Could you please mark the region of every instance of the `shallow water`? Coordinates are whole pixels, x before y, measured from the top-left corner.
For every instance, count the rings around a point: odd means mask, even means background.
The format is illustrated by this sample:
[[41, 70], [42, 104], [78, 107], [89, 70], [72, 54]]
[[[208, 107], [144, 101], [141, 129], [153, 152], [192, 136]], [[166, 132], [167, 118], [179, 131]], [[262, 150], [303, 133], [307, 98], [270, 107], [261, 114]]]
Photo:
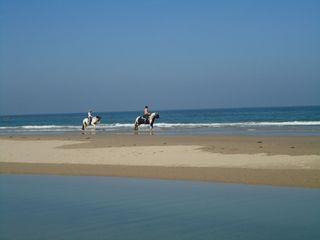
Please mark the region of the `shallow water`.
[[80, 177], [29, 175], [0, 175], [0, 239], [141, 239], [275, 239], [320, 239], [320, 189], [291, 188], [184, 181], [152, 180], [106, 177]]
[[[285, 107], [251, 108], [219, 109], [185, 110], [165, 110], [159, 111], [161, 117], [155, 121], [153, 134], [202, 134], [245, 135], [267, 135], [276, 136], [280, 135], [297, 136], [320, 136], [320, 106], [311, 106], [309, 107]], [[87, 113], [76, 113], [10, 116], [0, 116], [0, 135], [15, 134], [53, 134], [76, 133], [81, 132], [82, 119], [87, 116]], [[143, 112], [129, 112], [99, 112], [93, 113], [102, 116], [101, 122], [93, 133], [102, 134], [134, 134], [133, 125], [135, 118]], [[140, 132], [149, 132], [149, 126], [140, 126]], [[93, 131], [92, 127], [85, 131]]]

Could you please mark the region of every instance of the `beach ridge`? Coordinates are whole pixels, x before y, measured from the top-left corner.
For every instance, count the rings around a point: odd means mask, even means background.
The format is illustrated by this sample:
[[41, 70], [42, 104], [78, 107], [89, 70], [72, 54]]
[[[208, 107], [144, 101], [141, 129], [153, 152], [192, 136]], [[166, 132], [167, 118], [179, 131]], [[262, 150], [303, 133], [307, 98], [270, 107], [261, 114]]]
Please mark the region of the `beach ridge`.
[[186, 180], [209, 181], [254, 184], [320, 188], [320, 137], [286, 137], [210, 136], [167, 136], [95, 135], [91, 136], [81, 135], [23, 135], [19, 136], [0, 136], [0, 173], [31, 174], [75, 175], [96, 176], [114, 176]]

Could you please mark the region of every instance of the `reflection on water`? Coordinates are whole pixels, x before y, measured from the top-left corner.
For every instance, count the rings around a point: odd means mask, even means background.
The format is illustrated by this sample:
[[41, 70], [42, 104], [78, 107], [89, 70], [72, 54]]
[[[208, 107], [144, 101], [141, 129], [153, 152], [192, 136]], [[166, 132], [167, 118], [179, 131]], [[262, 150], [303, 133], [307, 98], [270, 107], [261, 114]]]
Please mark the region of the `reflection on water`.
[[320, 189], [289, 188], [209, 183], [182, 181], [151, 180], [105, 177], [75, 177], [53, 176], [11, 175], [0, 175], [0, 239], [320, 239]]

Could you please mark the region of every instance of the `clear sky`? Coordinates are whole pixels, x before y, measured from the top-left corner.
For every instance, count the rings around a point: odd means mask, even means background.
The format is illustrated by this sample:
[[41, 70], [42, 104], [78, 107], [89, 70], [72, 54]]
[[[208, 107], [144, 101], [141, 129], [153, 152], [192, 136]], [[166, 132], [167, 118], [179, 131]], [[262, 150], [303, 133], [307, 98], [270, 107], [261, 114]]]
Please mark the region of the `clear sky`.
[[0, 114], [56, 113], [96, 111], [113, 111], [142, 110], [145, 104], [152, 110], [238, 107], [312, 105], [320, 105], [320, 1], [314, 0], [264, 0], [233, 0], [209, 1], [199, 0], [158, 0], [130, 1], [116, 0], [112, 1], [86, 0], [0, 0]]

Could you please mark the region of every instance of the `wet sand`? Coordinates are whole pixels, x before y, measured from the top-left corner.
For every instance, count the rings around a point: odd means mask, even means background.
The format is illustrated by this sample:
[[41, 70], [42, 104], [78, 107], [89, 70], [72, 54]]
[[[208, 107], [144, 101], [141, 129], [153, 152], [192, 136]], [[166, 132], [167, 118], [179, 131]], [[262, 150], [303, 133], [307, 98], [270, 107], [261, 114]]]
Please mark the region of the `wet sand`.
[[0, 173], [35, 174], [77, 175], [96, 176], [116, 176], [167, 179], [194, 180], [239, 183], [320, 188], [320, 137], [264, 137], [252, 136], [192, 136], [122, 135], [108, 135], [75, 134], [71, 135], [26, 135], [0, 136]]

